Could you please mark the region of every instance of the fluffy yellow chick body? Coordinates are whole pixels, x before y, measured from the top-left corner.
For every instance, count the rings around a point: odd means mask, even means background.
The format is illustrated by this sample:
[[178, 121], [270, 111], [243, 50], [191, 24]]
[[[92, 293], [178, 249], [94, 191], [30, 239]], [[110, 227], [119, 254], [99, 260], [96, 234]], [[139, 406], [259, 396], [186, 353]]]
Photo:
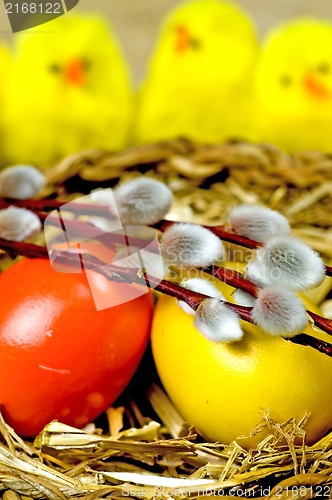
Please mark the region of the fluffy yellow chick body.
[[325, 152], [332, 152], [332, 24], [327, 22], [309, 18], [305, 18], [286, 23], [274, 29], [268, 36], [263, 46], [257, 69], [255, 86], [258, 108], [257, 140], [269, 142], [289, 152], [304, 150], [319, 150]]
[[185, 136], [200, 142], [218, 142], [228, 138], [246, 136], [248, 119], [251, 112], [252, 98], [251, 78], [258, 48], [255, 32], [251, 23], [244, 13], [232, 4], [219, 0], [195, 0], [181, 5], [170, 14], [162, 30], [150, 63], [147, 78], [139, 93], [135, 140], [139, 143]]
[[3, 88], [8, 76], [10, 70], [11, 60], [10, 52], [6, 44], [1, 43], [0, 46], [0, 95], [2, 100], [3, 90]]
[[11, 59], [10, 52], [8, 48], [5, 44], [0, 44], [0, 111], [0, 155], [0, 161], [3, 162], [3, 120], [4, 98], [4, 90], [11, 68]]
[[38, 27], [38, 31], [24, 32], [18, 36], [11, 76], [5, 90], [5, 151], [8, 161], [15, 162], [46, 164], [79, 150], [91, 148], [120, 149], [127, 145], [132, 116], [133, 101], [128, 72], [120, 50], [107, 24], [99, 16], [85, 15], [67, 15]]

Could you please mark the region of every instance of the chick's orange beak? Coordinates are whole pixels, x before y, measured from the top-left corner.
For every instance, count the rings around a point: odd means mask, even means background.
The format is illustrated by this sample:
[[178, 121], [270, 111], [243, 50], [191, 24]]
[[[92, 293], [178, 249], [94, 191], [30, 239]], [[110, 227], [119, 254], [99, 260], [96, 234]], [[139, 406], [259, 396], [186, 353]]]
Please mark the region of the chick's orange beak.
[[85, 73], [84, 66], [82, 61], [78, 59], [74, 59], [67, 63], [65, 67], [65, 77], [68, 83], [79, 86], [83, 85], [85, 82]]
[[179, 26], [176, 31], [175, 50], [176, 52], [181, 53], [185, 52], [189, 47], [190, 45], [190, 35], [188, 31], [185, 27], [181, 26]]
[[306, 74], [303, 80], [303, 85], [306, 91], [312, 96], [318, 99], [324, 100], [330, 97], [330, 92], [328, 88], [323, 84], [314, 76], [310, 74]]

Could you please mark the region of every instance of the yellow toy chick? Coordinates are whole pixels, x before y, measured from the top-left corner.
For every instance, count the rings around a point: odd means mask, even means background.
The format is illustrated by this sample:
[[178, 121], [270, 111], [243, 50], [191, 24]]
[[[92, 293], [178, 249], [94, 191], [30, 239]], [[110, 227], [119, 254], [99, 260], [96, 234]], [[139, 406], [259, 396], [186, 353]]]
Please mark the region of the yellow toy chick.
[[269, 142], [288, 152], [303, 150], [316, 150], [332, 153], [332, 24], [328, 22], [310, 18], [304, 18], [286, 23], [274, 29], [268, 36], [264, 44], [257, 69], [256, 82], [256, 91], [259, 113], [259, 120], [257, 134], [257, 140]]
[[4, 43], [0, 43], [0, 97], [2, 101], [3, 90], [5, 82], [8, 77], [8, 74], [10, 69], [11, 59], [10, 52], [8, 48]]
[[3, 155], [3, 119], [4, 97], [4, 89], [10, 72], [11, 66], [11, 59], [10, 52], [8, 48], [4, 43], [0, 43], [0, 111], [0, 161], [2, 164], [4, 160]]
[[246, 137], [247, 123], [251, 109], [251, 78], [258, 49], [258, 45], [254, 29], [249, 19], [238, 7], [222, 0], [194, 0], [182, 4], [171, 13], [166, 21], [150, 63], [149, 71], [138, 97], [138, 111], [135, 134], [136, 142], [140, 143], [173, 138], [184, 136], [200, 142], [215, 143], [231, 137]]
[[132, 118], [133, 98], [127, 69], [118, 45], [108, 26], [103, 19], [95, 15], [67, 14], [34, 29], [18, 35], [11, 77], [5, 90], [5, 136], [4, 147], [7, 161], [13, 163], [30, 163], [44, 165], [79, 150], [93, 148], [102, 148], [116, 150], [126, 147]]

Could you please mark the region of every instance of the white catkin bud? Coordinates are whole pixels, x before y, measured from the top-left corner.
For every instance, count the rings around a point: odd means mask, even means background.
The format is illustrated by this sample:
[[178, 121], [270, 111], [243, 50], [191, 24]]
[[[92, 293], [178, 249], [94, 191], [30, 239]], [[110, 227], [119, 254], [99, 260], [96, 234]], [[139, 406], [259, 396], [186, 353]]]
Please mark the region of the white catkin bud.
[[114, 196], [116, 204], [121, 220], [124, 225], [149, 225], [154, 224], [162, 219], [166, 215], [170, 208], [173, 201], [173, 195], [169, 188], [161, 182], [147, 177], [141, 177], [124, 183], [114, 190]]
[[200, 331], [204, 337], [213, 342], [227, 343], [241, 340], [243, 334], [238, 316], [237, 314], [221, 301], [217, 298], [210, 298], [202, 301], [196, 311], [194, 322], [195, 327]]
[[109, 219], [102, 217], [94, 216], [90, 216], [88, 220], [88, 222], [92, 224], [99, 229], [107, 233], [110, 232], [114, 232], [118, 230], [119, 230], [119, 221], [116, 219]]
[[305, 290], [317, 286], [324, 280], [325, 274], [325, 267], [323, 262], [319, 255], [307, 245], [301, 241], [289, 236], [285, 237], [277, 236], [269, 239], [265, 246], [256, 250], [254, 260], [248, 263], [245, 273], [245, 278], [260, 286], [275, 284], [294, 290]]
[[264, 243], [272, 236], [280, 234], [290, 234], [290, 226], [286, 218], [278, 212], [265, 207], [254, 205], [244, 204], [233, 208], [230, 214], [229, 220], [232, 230], [237, 234]]
[[184, 223], [176, 223], [169, 227], [162, 236], [161, 241], [162, 252], [168, 263], [185, 267], [206, 267], [223, 258], [224, 250], [223, 245], [219, 238], [207, 229], [194, 224]]
[[234, 298], [235, 303], [242, 306], [246, 306], [251, 307], [253, 306], [255, 302], [255, 298], [250, 294], [241, 289], [236, 289], [233, 296]]
[[[193, 278], [185, 281], [181, 283], [182, 287], [195, 292], [203, 294], [209, 297], [215, 298], [219, 298], [221, 300], [225, 300], [221, 292], [209, 281], [205, 279], [197, 278]], [[181, 309], [188, 314], [195, 315], [195, 311], [185, 302], [181, 300], [178, 300], [177, 303]]]
[[3, 197], [20, 199], [24, 200], [34, 196], [44, 187], [46, 180], [43, 174], [39, 170], [32, 166], [17, 166], [9, 167], [2, 171], [0, 175], [0, 195]]
[[302, 331], [308, 325], [308, 317], [302, 300], [292, 291], [279, 286], [269, 286], [260, 290], [257, 298], [253, 307], [251, 316], [255, 323], [269, 334], [277, 336], [281, 336], [290, 338]]
[[110, 188], [102, 189], [98, 188], [90, 192], [90, 194], [73, 201], [79, 203], [84, 203], [108, 207], [109, 211], [109, 217], [105, 216], [89, 216], [88, 222], [93, 224], [99, 229], [105, 232], [114, 232], [122, 228], [121, 224], [119, 220], [119, 216], [116, 205], [114, 197], [114, 191]]
[[29, 238], [40, 231], [41, 227], [41, 223], [36, 214], [29, 210], [23, 208], [19, 208], [14, 206], [11, 206], [6, 209], [0, 211], [0, 237], [7, 240], [10, 240], [19, 242]]
[[[108, 188], [106, 189], [102, 189], [98, 188], [90, 192], [88, 196], [89, 202], [92, 204], [103, 206], [113, 206], [114, 202], [114, 198], [112, 189]], [[76, 201], [80, 202], [80, 198]]]
[[147, 250], [136, 247], [130, 247], [130, 253], [127, 248], [124, 248], [116, 254], [113, 264], [120, 267], [134, 268], [137, 269], [144, 267], [147, 273], [147, 274], [162, 280], [166, 275], [168, 270], [166, 265], [163, 260], [161, 255], [147, 251]]

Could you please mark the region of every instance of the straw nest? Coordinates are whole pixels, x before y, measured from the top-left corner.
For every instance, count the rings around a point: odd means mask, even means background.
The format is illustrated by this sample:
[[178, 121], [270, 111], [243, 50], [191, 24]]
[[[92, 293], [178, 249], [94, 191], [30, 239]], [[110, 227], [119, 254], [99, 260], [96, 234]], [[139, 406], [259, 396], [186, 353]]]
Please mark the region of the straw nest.
[[[196, 434], [194, 429], [183, 421], [158, 385], [152, 384], [148, 391], [148, 397], [154, 410], [159, 417], [159, 422], [143, 416], [137, 404], [131, 398], [128, 406], [110, 408], [107, 412], [108, 430], [103, 432], [90, 423], [83, 431], [57, 422], [50, 423], [32, 443], [22, 441], [0, 416], [0, 427], [3, 443], [0, 447], [0, 487], [7, 490], [3, 496], [4, 500], [15, 500], [31, 498], [58, 500], [79, 497], [86, 499], [127, 497], [134, 498], [197, 498], [211, 496], [235, 497], [302, 498], [329, 498], [332, 484], [332, 432], [311, 447], [304, 444], [305, 434], [302, 428], [307, 418], [298, 423], [292, 420], [282, 423], [275, 422], [265, 413], [253, 433], [268, 429], [270, 434], [262, 440], [256, 450], [245, 451], [237, 441], [227, 445], [205, 442]], [[125, 421], [137, 425], [122, 431]], [[295, 438], [302, 440], [302, 445], [294, 445]]]
[[113, 186], [121, 179], [125, 180], [143, 173], [162, 180], [169, 185], [175, 195], [175, 203], [170, 217], [199, 223], [216, 224], [225, 222], [230, 208], [236, 203], [261, 203], [283, 213], [291, 223], [295, 234], [303, 238], [314, 248], [328, 258], [332, 258], [332, 156], [311, 151], [288, 155], [270, 145], [256, 145], [245, 143], [231, 143], [219, 145], [199, 145], [187, 140], [172, 141], [140, 146], [115, 154], [99, 151], [85, 151], [72, 155], [56, 166], [45, 171], [50, 184], [47, 194], [51, 194], [53, 186], [73, 178], [82, 182], [69, 182], [70, 190], [84, 188]]
[[[251, 433], [264, 432], [264, 438], [255, 450], [247, 451], [242, 448], [240, 440], [229, 445], [205, 442], [180, 416], [159, 386], [153, 381], [137, 392], [138, 373], [135, 382], [115, 405], [101, 419], [81, 430], [56, 422], [50, 423], [33, 443], [19, 438], [0, 415], [0, 486], [4, 500], [24, 500], [28, 497], [58, 500], [75, 497], [88, 499], [121, 497], [152, 498], [179, 498], [213, 496], [233, 497], [306, 498], [332, 498], [332, 432], [312, 446], [306, 445], [304, 427], [306, 417], [301, 421], [274, 422], [266, 412]], [[231, 207], [238, 203], [261, 203], [283, 213], [290, 221], [294, 234], [302, 238], [323, 255], [328, 264], [332, 258], [332, 157], [316, 152], [305, 152], [290, 156], [269, 145], [256, 145], [237, 143], [210, 146], [198, 145], [186, 140], [180, 140], [136, 147], [120, 153], [86, 151], [75, 154], [53, 167], [44, 170], [49, 182], [41, 196], [55, 195], [69, 200], [98, 187], [112, 187], [120, 181], [142, 174], [163, 180], [172, 190], [176, 199], [169, 218], [208, 224], [224, 223]], [[330, 297], [331, 279], [310, 295], [316, 303], [324, 305], [325, 313], [332, 312]]]

